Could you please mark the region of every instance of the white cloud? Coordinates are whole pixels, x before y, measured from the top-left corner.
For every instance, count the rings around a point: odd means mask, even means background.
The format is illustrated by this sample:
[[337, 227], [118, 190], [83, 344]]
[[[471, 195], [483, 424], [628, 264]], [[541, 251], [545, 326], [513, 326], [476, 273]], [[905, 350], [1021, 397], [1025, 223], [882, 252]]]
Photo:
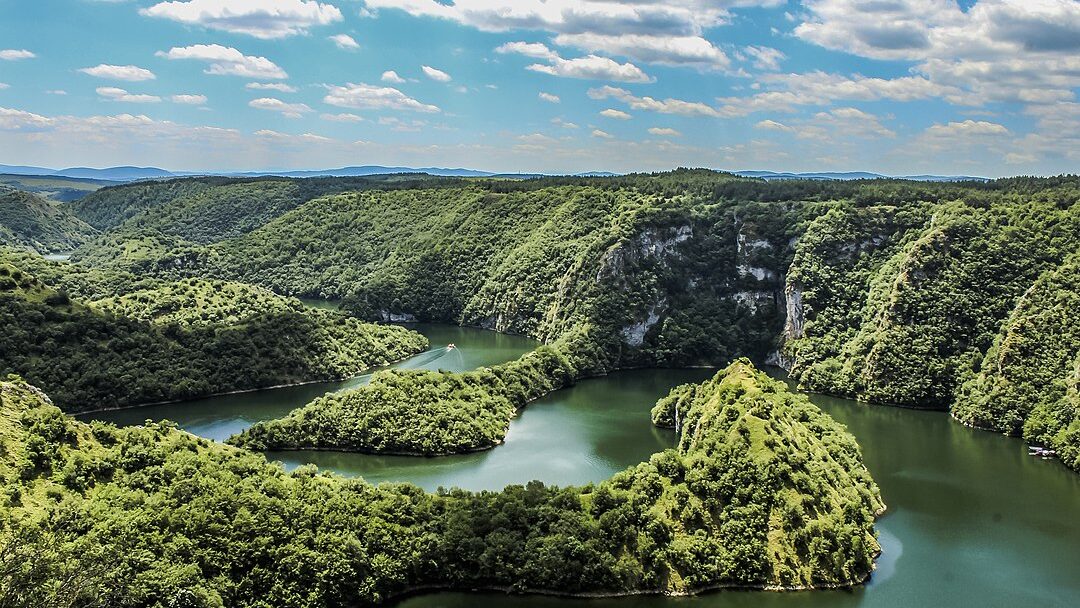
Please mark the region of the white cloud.
[[539, 59], [552, 60], [558, 59], [559, 55], [542, 43], [531, 43], [516, 41], [506, 43], [496, 48], [494, 52], [502, 54], [518, 54]]
[[624, 89], [608, 86], [591, 89], [587, 93], [590, 98], [599, 100], [613, 98], [626, 104], [632, 109], [687, 116], [724, 117], [722, 113], [715, 108], [703, 103], [670, 98], [663, 100], [658, 100], [651, 97], [637, 97]]
[[284, 117], [297, 119], [302, 117], [304, 113], [309, 113], [313, 111], [310, 107], [302, 103], [288, 103], [275, 98], [259, 98], [249, 102], [249, 106], [253, 108], [264, 110], [280, 112]]
[[423, 103], [406, 95], [396, 88], [371, 85], [363, 83], [359, 84], [349, 83], [343, 86], [327, 85], [328, 94], [324, 97], [324, 102], [334, 106], [358, 109], [387, 110], [407, 110], [426, 113], [437, 113], [441, 111], [437, 106]]
[[52, 90], [46, 90], [45, 92], [46, 94], [53, 95], [64, 96], [68, 94], [66, 90], [58, 89], [54, 89]]
[[604, 131], [599, 129], [594, 129], [591, 133], [592, 137], [604, 139], [610, 139], [614, 136]]
[[400, 84], [406, 82], [405, 79], [400, 77], [396, 72], [397, 71], [389, 70], [382, 73], [381, 77], [381, 81], [396, 84]]
[[133, 103], [156, 103], [161, 102], [161, 98], [157, 96], [144, 94], [133, 94], [123, 89], [115, 87], [100, 87], [96, 89], [98, 95], [110, 101]]
[[398, 132], [418, 132], [428, 124], [424, 121], [418, 120], [403, 120], [396, 117], [382, 117], [377, 121], [381, 125], [391, 127], [392, 130]]
[[656, 136], [665, 137], [680, 137], [683, 133], [671, 128], [667, 128], [653, 127], [648, 129], [648, 133]]
[[1075, 0], [980, 0], [965, 10], [954, 0], [890, 0], [886, 2], [865, 2], [858, 0], [808, 0], [806, 18], [795, 30], [795, 36], [824, 47], [876, 59], [919, 61], [914, 70], [937, 84], [963, 89], [967, 94], [965, 98], [953, 97], [952, 102], [978, 105], [988, 101], [1016, 101], [1028, 103], [1049, 103], [1073, 99], [1080, 82], [1080, 3]]
[[987, 121], [976, 121], [968, 119], [961, 122], [951, 122], [944, 124], [934, 124], [925, 131], [927, 136], [939, 138], [957, 138], [987, 136], [996, 136], [1007, 135], [1009, 131], [1005, 126]]
[[425, 65], [421, 67], [423, 73], [430, 79], [440, 82], [448, 82], [452, 80], [452, 77], [444, 71]]
[[763, 120], [755, 124], [755, 128], [791, 134], [800, 139], [813, 140], [819, 144], [834, 146], [849, 144], [852, 139], [883, 138], [894, 138], [897, 134], [882, 124], [877, 116], [855, 108], [844, 107], [817, 113], [810, 118], [789, 124], [783, 123], [769, 119]]
[[363, 120], [363, 118], [355, 114], [349, 113], [344, 113], [334, 114], [324, 113], [320, 115], [321, 119], [333, 122], [359, 122]]
[[156, 75], [151, 71], [147, 69], [132, 65], [119, 66], [115, 65], [101, 64], [97, 66], [79, 69], [80, 72], [99, 78], [135, 82], [155, 79]]
[[327, 38], [336, 44], [340, 48], [346, 50], [352, 50], [357, 49], [361, 46], [352, 37], [346, 34], [336, 34]]
[[10, 88], [10, 85], [6, 83], [0, 82], [0, 90], [2, 90]]
[[249, 56], [244, 55], [236, 49], [215, 44], [207, 45], [200, 44], [186, 47], [175, 47], [166, 52], [160, 51], [155, 55], [172, 60], [191, 59], [206, 62], [210, 64], [205, 73], [215, 75], [234, 75], [249, 78], [264, 80], [279, 80], [289, 77], [285, 71], [265, 57]]
[[11, 61], [26, 59], [35, 58], [36, 54], [28, 50], [22, 49], [4, 49], [0, 51], [0, 60]]
[[294, 93], [298, 91], [298, 89], [285, 83], [270, 83], [250, 82], [245, 85], [245, 88], [252, 90], [272, 90], [285, 93]]
[[704, 31], [730, 21], [729, 8], [748, 6], [779, 6], [784, 0], [584, 0], [516, 0], [511, 3], [488, 0], [366, 0], [370, 9], [401, 9], [412, 15], [450, 20], [485, 31], [538, 30], [556, 34], [555, 43], [561, 46], [573, 46], [591, 54], [621, 56], [648, 63], [714, 68], [724, 68], [728, 62], [727, 56], [702, 36]]
[[754, 66], [759, 69], [773, 71], [779, 70], [779, 62], [787, 57], [785, 54], [777, 49], [763, 46], [746, 46], [741, 51], [748, 56], [752, 61]]
[[723, 51], [715, 47], [712, 43], [700, 36], [676, 36], [641, 34], [600, 34], [586, 31], [586, 33], [560, 34], [554, 40], [556, 45], [573, 47], [606, 55], [626, 57], [646, 63], [675, 66], [684, 66], [718, 70], [727, 68], [730, 64], [730, 60]]
[[623, 82], [650, 82], [654, 80], [632, 63], [621, 64], [609, 58], [594, 55], [566, 60], [542, 43], [509, 42], [498, 47], [494, 51], [504, 54], [519, 54], [529, 57], [542, 59], [549, 62], [548, 64], [530, 64], [525, 69], [556, 76], [583, 79], [609, 80]]
[[847, 100], [868, 101], [880, 100], [909, 101], [939, 97], [958, 97], [963, 93], [955, 87], [936, 83], [922, 76], [909, 76], [887, 79], [855, 75], [851, 77], [817, 71], [801, 74], [774, 74], [761, 76], [761, 81], [769, 85], [779, 85], [789, 91], [805, 96], [809, 103], [822, 104], [841, 99]]
[[277, 39], [305, 33], [312, 27], [328, 24], [343, 20], [341, 11], [333, 5], [307, 0], [191, 0], [162, 2], [140, 10], [140, 14], [151, 17], [163, 18], [190, 25], [199, 25], [207, 28], [248, 35], [262, 39]]
[[538, 95], [539, 99], [547, 102], [556, 104], [561, 103], [560, 97], [556, 95], [544, 92], [540, 92]]
[[557, 58], [550, 64], [533, 64], [526, 67], [528, 70], [560, 77], [597, 80], [606, 80], [620, 82], [640, 83], [653, 82], [653, 79], [636, 66], [630, 63], [621, 64], [609, 58], [591, 55], [584, 57], [568, 59]]
[[49, 129], [53, 127], [55, 121], [53, 119], [37, 114], [21, 110], [0, 107], [0, 131], [29, 132], [37, 132]]
[[207, 97], [203, 95], [193, 94], [179, 94], [170, 96], [171, 101], [175, 103], [189, 105], [204, 105], [207, 101]]
[[615, 109], [605, 109], [599, 113], [602, 117], [620, 120], [628, 120], [632, 118], [631, 115], [623, 111]]

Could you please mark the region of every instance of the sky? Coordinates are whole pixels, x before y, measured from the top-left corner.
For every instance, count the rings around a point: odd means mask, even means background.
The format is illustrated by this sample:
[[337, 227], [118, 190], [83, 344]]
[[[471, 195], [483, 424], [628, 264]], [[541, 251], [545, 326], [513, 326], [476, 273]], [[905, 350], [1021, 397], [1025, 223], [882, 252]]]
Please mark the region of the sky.
[[654, 171], [686, 166], [732, 170], [871, 171], [894, 175], [935, 174], [997, 176], [1080, 172], [1080, 0], [224, 0], [0, 0], [0, 163], [51, 167], [133, 165], [192, 171], [314, 169], [366, 164], [469, 168], [501, 172]]

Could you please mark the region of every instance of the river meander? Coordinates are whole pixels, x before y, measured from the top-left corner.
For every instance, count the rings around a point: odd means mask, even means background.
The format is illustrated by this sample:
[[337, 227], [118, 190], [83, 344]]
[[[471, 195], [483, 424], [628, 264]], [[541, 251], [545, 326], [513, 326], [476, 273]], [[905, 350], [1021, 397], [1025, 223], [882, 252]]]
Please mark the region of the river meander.
[[[842, 399], [811, 395], [811, 399], [854, 433], [890, 510], [877, 524], [884, 551], [870, 584], [851, 591], [783, 593], [723, 592], [692, 598], [635, 597], [597, 600], [467, 593], [437, 593], [403, 600], [399, 608], [632, 608], [655, 607], [729, 608], [920, 607], [1080, 607], [1080, 478], [1057, 462], [1030, 458], [1022, 441], [962, 427], [943, 413], [870, 406]], [[585, 381], [528, 405], [511, 424], [505, 445], [481, 453], [435, 458], [395, 457], [325, 452], [288, 452], [267, 454], [290, 468], [306, 462], [374, 482], [408, 481], [426, 488], [496, 489], [534, 479], [561, 485], [598, 481], [674, 443], [674, 433], [651, 427], [648, 409], [674, 385], [705, 379], [713, 370], [633, 370]], [[308, 385], [223, 396], [182, 403], [90, 414], [94, 418], [128, 425], [151, 419], [171, 419], [192, 433], [220, 440], [260, 420], [279, 416], [321, 394], [361, 385], [370, 377], [365, 375], [344, 382]], [[512, 359], [536, 346], [528, 339], [465, 328], [421, 324], [416, 328], [430, 338], [433, 348], [394, 367], [463, 371]]]

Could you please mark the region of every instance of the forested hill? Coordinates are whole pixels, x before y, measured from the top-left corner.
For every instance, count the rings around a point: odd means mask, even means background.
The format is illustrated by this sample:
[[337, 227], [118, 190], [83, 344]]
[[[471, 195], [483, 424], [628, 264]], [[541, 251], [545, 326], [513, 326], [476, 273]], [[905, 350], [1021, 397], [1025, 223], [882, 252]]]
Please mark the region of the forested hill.
[[416, 588], [554, 590], [564, 594], [690, 593], [711, 588], [833, 588], [859, 584], [869, 576], [879, 549], [872, 524], [884, 506], [851, 434], [808, 401], [741, 361], [702, 385], [679, 388], [678, 395], [692, 393], [680, 444], [593, 486], [557, 488], [534, 482], [496, 492], [427, 494], [411, 485], [374, 485], [301, 467], [289, 474], [260, 455], [197, 438], [166, 422], [128, 428], [78, 422], [60, 413], [39, 390], [12, 376], [0, 383], [0, 546], [5, 560], [0, 585], [7, 606], [183, 606], [195, 608], [304, 607], [352, 608], [380, 604]]
[[[934, 184], [888, 180], [852, 182], [767, 182], [707, 171], [681, 170], [671, 173], [588, 179], [472, 180], [334, 194], [310, 200], [241, 235], [207, 244], [160, 228], [152, 208], [80, 250], [83, 263], [172, 278], [203, 276], [256, 283], [286, 294], [345, 298], [349, 308], [363, 318], [449, 321], [532, 335], [548, 343], [551, 355], [491, 369], [490, 379], [435, 373], [399, 375], [383, 379], [398, 388], [433, 387], [414, 407], [476, 422], [428, 447], [415, 444], [409, 428], [380, 429], [406, 444], [386, 445], [372, 430], [368, 396], [341, 396], [340, 418], [357, 426], [305, 427], [325, 447], [440, 452], [494, 444], [505, 430], [504, 416], [544, 391], [615, 368], [643, 365], [723, 364], [742, 354], [762, 359], [771, 354], [807, 388], [882, 403], [951, 409], [968, 380], [1000, 374], [983, 364], [987, 354], [1010, 331], [1006, 325], [1024, 296], [1043, 277], [1061, 270], [1080, 247], [1080, 178], [1013, 178], [982, 183]], [[1004, 432], [1020, 432], [1032, 411], [1041, 412], [1028, 437], [1061, 448], [1077, 442], [1075, 415], [1065, 398], [1075, 362], [1023, 350], [1008, 352], [1060, 386], [1051, 393], [1033, 392], [1023, 406], [979, 416], [963, 414], [964, 421]], [[1075, 302], [1034, 291], [1053, 318], [1076, 319]], [[1080, 351], [1071, 333], [1052, 333], [1062, 352]], [[265, 433], [260, 440], [285, 439], [289, 433]], [[483, 387], [463, 395], [462, 381]], [[1056, 293], [1058, 283], [1045, 278], [1043, 287]]]
[[0, 246], [11, 246], [38, 252], [42, 254], [71, 251], [91, 238], [97, 231], [74, 215], [64, 204], [49, 201], [39, 195], [0, 186]]
[[428, 345], [424, 337], [400, 327], [368, 324], [330, 312], [307, 309], [297, 300], [276, 295], [262, 288], [229, 282], [196, 279], [169, 282], [46, 262], [32, 255], [0, 250], [0, 374], [17, 373], [43, 387], [67, 411], [121, 407], [299, 382], [348, 378], [371, 366], [385, 364], [423, 350]]

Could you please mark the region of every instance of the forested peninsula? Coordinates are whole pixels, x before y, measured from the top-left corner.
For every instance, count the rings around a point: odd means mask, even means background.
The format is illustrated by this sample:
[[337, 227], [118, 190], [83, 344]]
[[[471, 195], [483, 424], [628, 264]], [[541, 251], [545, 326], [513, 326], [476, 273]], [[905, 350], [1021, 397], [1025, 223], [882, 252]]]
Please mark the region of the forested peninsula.
[[13, 375], [0, 384], [0, 483], [2, 487], [0, 593], [12, 605], [275, 607], [376, 605], [415, 589], [482, 588], [569, 594], [690, 593], [722, 587], [789, 589], [846, 587], [866, 580], [879, 549], [872, 522], [885, 507], [852, 436], [816, 407], [741, 359], [702, 384], [675, 389], [682, 398], [679, 445], [594, 486], [556, 488], [535, 481], [496, 492], [471, 493], [458, 490], [428, 494], [406, 483], [376, 486], [303, 467], [288, 473], [256, 454], [194, 437], [165, 422], [130, 428], [79, 422], [61, 413], [42, 392]]

